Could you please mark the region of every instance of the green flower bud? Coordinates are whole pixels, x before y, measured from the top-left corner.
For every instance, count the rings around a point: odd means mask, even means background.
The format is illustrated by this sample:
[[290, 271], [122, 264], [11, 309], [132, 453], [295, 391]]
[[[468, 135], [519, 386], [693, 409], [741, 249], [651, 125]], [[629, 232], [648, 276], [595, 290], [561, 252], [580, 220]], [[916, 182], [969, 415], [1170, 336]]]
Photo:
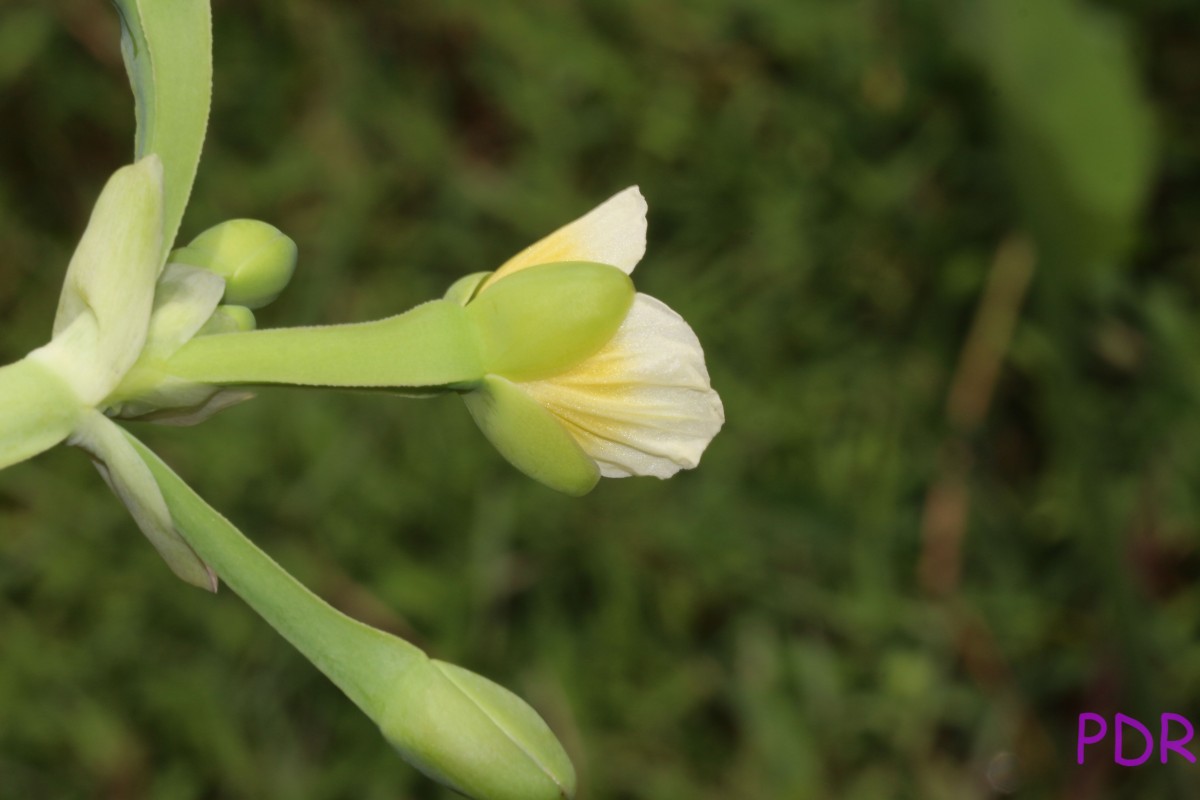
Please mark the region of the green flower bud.
[[466, 309], [478, 331], [483, 364], [487, 372], [518, 381], [535, 380], [565, 371], [597, 351], [612, 338], [632, 305], [635, 293], [631, 278], [616, 267], [590, 262], [562, 262], [529, 267], [488, 285], [471, 300]]
[[405, 672], [387, 708], [377, 721], [384, 735], [410, 763], [435, 780], [477, 800], [561, 800], [575, 795], [575, 772], [568, 757], [549, 727], [529, 705], [506, 689], [468, 670], [441, 661], [421, 659]]
[[251, 331], [256, 329], [256, 319], [252, 310], [245, 306], [235, 305], [221, 305], [215, 310], [210, 318], [197, 332], [197, 336]]
[[185, 247], [172, 252], [169, 261], [204, 268], [219, 275], [226, 280], [225, 302], [258, 309], [273, 301], [284, 289], [294, 273], [298, 249], [291, 239], [273, 226], [256, 220], [236, 219], [221, 223], [203, 232]]

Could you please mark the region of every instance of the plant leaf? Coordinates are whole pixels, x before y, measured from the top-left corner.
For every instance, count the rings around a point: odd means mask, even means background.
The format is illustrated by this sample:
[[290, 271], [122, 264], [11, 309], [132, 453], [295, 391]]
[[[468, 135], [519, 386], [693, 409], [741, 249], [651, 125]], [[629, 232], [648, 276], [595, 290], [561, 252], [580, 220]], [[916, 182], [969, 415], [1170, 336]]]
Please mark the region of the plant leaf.
[[987, 0], [978, 7], [979, 46], [972, 49], [994, 85], [1013, 172], [1030, 223], [1044, 251], [1058, 263], [1090, 270], [1119, 262], [1129, 246], [1155, 170], [1157, 143], [1151, 109], [1142, 89], [1138, 66], [1115, 17], [1075, 0]]
[[137, 126], [135, 149], [137, 159], [156, 152], [164, 164], [165, 185], [163, 257], [169, 252], [177, 234], [196, 174], [211, 105], [212, 71], [211, 9], [208, 0], [114, 0], [122, 22], [122, 51], [134, 95]]

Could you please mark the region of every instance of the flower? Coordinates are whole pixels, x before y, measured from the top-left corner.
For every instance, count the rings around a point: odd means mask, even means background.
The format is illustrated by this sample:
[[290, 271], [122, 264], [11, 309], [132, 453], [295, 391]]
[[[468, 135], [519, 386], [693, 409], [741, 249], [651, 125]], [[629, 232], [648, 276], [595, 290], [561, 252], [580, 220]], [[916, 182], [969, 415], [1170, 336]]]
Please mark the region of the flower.
[[365, 323], [246, 331], [194, 337], [142, 371], [127, 383], [132, 400], [149, 398], [151, 407], [165, 403], [145, 386], [222, 387], [289, 385], [384, 389], [410, 396], [427, 397], [453, 392], [461, 395], [480, 428], [506, 459], [528, 475], [557, 490], [578, 496], [591, 490], [601, 477], [648, 475], [664, 478], [695, 465], [725, 420], [721, 400], [711, 386], [700, 342], [684, 320], [659, 300], [635, 292], [630, 275], [646, 250], [646, 202], [634, 186], [513, 257], [493, 273], [476, 273], [458, 280], [443, 296], [398, 315]]
[[[612, 335], [584, 357], [554, 373], [532, 377], [503, 369], [492, 371], [463, 399], [482, 430], [512, 464], [536, 479], [570, 495], [589, 492], [601, 476], [615, 478], [646, 474], [665, 479], [682, 469], [692, 469], [725, 420], [720, 396], [712, 389], [700, 342], [683, 318], [659, 300], [637, 292]], [[448, 292], [470, 309], [521, 272], [570, 261], [604, 264], [630, 275], [643, 256], [646, 244], [646, 202], [637, 187], [630, 187], [513, 257], [490, 275], [470, 276]], [[561, 309], [564, 314], [581, 313], [576, 309]]]

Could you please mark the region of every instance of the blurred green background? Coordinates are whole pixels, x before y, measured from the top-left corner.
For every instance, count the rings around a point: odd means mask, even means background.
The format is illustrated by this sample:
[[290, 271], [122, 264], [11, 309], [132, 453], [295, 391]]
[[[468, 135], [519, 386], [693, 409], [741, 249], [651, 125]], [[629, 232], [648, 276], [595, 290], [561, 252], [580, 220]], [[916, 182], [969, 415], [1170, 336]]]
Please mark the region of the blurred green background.
[[[507, 256], [633, 182], [650, 200], [650, 244], [637, 284], [681, 312], [700, 334], [729, 419], [697, 470], [669, 480], [606, 481], [584, 500], [564, 499], [518, 475], [488, 445], [457, 401], [273, 390], [194, 429], [135, 427], [207, 499], [334, 605], [513, 688], [534, 703], [564, 740], [580, 772], [580, 799], [1195, 797], [1200, 768], [1183, 762], [1116, 768], [1108, 742], [1075, 765], [1076, 715], [1124, 711], [1156, 727], [1162, 711], [1200, 717], [1200, 7], [1192, 0], [563, 0], [557, 2], [215, 1], [215, 111], [183, 237], [231, 216], [264, 218], [299, 242], [298, 277], [259, 322], [275, 325], [361, 320], [397, 313]], [[214, 598], [176, 582], [80, 452], [60, 448], [0, 474], [0, 798], [448, 798], [397, 758], [367, 720], [228, 590]], [[65, 265], [104, 178], [132, 154], [133, 116], [111, 7], [100, 0], [4, 0], [0, 19], [0, 363], [45, 342]]]

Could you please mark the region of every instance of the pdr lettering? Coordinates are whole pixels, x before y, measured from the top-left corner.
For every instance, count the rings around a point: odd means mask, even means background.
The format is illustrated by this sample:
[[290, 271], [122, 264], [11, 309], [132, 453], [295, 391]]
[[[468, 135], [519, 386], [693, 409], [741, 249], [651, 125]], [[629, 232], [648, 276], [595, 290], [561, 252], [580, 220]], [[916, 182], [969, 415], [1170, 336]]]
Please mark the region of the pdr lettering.
[[[1100, 744], [1112, 731], [1112, 754], [1116, 764], [1128, 767], [1139, 766], [1146, 763], [1155, 753], [1155, 736], [1151, 729], [1134, 718], [1120, 713], [1115, 714], [1111, 727], [1103, 716], [1089, 712], [1079, 714], [1077, 741], [1077, 764], [1084, 765], [1087, 746]], [[1196, 763], [1196, 757], [1187, 747], [1194, 735], [1193, 724], [1186, 718], [1176, 713], [1162, 713], [1157, 727], [1158, 739], [1157, 751], [1159, 762], [1165, 765], [1172, 753], [1192, 763]]]

